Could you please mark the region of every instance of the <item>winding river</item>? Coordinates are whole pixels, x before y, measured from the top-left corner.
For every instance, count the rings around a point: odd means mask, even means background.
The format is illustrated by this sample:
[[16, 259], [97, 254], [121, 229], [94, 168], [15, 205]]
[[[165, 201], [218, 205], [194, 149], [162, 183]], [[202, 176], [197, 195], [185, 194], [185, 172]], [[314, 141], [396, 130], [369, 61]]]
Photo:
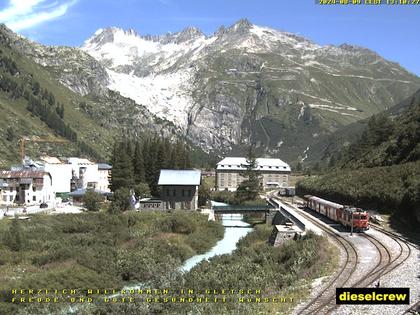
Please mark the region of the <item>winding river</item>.
[[[202, 261], [217, 255], [229, 254], [235, 250], [238, 242], [241, 238], [245, 236], [253, 230], [250, 224], [243, 221], [243, 217], [240, 215], [223, 215], [222, 223], [225, 227], [224, 238], [218, 241], [214, 247], [204, 254], [196, 255], [186, 260], [180, 269], [185, 273], [190, 271], [195, 266]], [[127, 290], [144, 288], [144, 283], [137, 283], [139, 284], [125, 286], [123, 289]], [[79, 306], [71, 306], [67, 309], [68, 313], [73, 314], [79, 309]], [[107, 297], [112, 298], [117, 297], [121, 294], [114, 294]], [[212, 202], [213, 205], [227, 205], [220, 203]]]

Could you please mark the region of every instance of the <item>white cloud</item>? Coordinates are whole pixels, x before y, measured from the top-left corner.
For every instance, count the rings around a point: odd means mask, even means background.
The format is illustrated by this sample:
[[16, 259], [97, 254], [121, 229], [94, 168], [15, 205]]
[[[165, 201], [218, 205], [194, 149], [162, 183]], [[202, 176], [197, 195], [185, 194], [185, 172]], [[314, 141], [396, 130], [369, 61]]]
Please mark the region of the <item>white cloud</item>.
[[74, 4], [78, 0], [73, 0], [62, 3], [55, 1], [49, 4], [47, 0], [28, 0], [24, 1], [20, 0], [9, 0], [9, 5], [0, 12], [0, 22], [5, 24], [14, 31], [18, 31], [31, 28], [34, 26], [52, 19], [62, 16], [67, 12], [68, 8]]

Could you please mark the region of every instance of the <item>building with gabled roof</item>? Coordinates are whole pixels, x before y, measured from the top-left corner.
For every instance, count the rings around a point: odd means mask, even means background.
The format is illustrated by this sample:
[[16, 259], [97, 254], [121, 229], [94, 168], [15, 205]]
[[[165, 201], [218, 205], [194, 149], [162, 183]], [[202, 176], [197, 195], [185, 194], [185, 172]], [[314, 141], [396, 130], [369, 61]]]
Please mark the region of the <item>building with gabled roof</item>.
[[28, 205], [32, 205], [44, 203], [55, 203], [55, 193], [53, 189], [53, 184], [51, 174], [47, 172], [38, 170], [18, 170], [4, 171], [0, 171], [0, 204], [3, 205], [23, 204]]
[[165, 207], [167, 210], [172, 209], [194, 210], [198, 208], [198, 188], [201, 182], [201, 170], [161, 170], [158, 183], [161, 189], [161, 200], [165, 203]]
[[[261, 175], [260, 184], [261, 188], [265, 189], [273, 187], [289, 187], [289, 178], [291, 171], [291, 169], [289, 165], [283, 161], [277, 158], [257, 158], [256, 161], [257, 167], [254, 169]], [[219, 190], [235, 191], [239, 185], [244, 179], [241, 174], [246, 168], [247, 163], [245, 157], [227, 157], [217, 163], [216, 172], [216, 188]]]

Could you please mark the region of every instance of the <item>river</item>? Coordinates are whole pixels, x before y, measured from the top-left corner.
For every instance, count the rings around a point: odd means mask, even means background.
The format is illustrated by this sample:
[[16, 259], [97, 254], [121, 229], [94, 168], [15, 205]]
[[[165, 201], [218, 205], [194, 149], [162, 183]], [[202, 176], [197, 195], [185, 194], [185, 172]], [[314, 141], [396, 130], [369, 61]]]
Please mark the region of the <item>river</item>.
[[[218, 241], [214, 247], [204, 254], [194, 256], [190, 258], [185, 262], [181, 268], [182, 271], [186, 272], [190, 271], [193, 267], [203, 260], [207, 260], [212, 257], [218, 255], [228, 254], [232, 252], [236, 249], [236, 245], [239, 240], [254, 229], [247, 223], [242, 220], [243, 216], [239, 214], [235, 215], [231, 215], [223, 215], [222, 223], [225, 227], [224, 236], [220, 241]], [[228, 204], [214, 201], [211, 201], [212, 206], [228, 206]]]
[[[218, 241], [214, 247], [204, 254], [194, 256], [185, 261], [180, 270], [186, 273], [190, 271], [195, 266], [202, 261], [217, 255], [229, 254], [235, 250], [237, 246], [237, 242], [253, 230], [250, 224], [243, 221], [242, 215], [223, 215], [222, 223], [225, 227], [224, 238]], [[140, 289], [145, 287], [145, 283], [139, 283], [126, 286], [122, 289], [126, 290], [135, 289]], [[70, 306], [67, 310], [69, 314], [74, 314], [79, 308], [79, 306]], [[110, 299], [121, 295], [120, 293], [108, 296]], [[211, 202], [215, 205], [227, 205], [221, 203]]]
[[247, 223], [242, 220], [242, 215], [223, 215], [222, 223], [225, 227], [225, 231], [224, 236], [213, 248], [204, 254], [194, 256], [190, 258], [185, 262], [181, 268], [182, 271], [186, 272], [190, 271], [193, 267], [203, 260], [208, 259], [212, 257], [217, 255], [228, 254], [232, 252], [236, 249], [236, 245], [239, 240], [254, 229]]

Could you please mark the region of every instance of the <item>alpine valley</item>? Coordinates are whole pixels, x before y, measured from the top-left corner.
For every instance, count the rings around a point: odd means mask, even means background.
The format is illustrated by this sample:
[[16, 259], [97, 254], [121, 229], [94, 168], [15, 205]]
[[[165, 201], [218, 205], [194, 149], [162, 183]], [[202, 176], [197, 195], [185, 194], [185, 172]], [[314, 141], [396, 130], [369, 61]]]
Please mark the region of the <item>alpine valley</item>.
[[[4, 26], [0, 29], [3, 53], [16, 63], [18, 70], [13, 76], [25, 76], [37, 79], [43, 88], [48, 88], [64, 106], [64, 122], [79, 134], [79, 139], [102, 157], [109, 156], [113, 137], [122, 133], [137, 136], [150, 132], [188, 140], [198, 150], [219, 154], [240, 153], [250, 144], [255, 144], [260, 154], [293, 162], [310, 157], [316, 143], [322, 138], [350, 124], [366, 119], [372, 115], [386, 110], [415, 93], [420, 88], [420, 78], [409, 72], [396, 63], [386, 60], [371, 50], [347, 44], [322, 46], [294, 34], [254, 25], [244, 19], [227, 28], [222, 26], [214, 34], [207, 36], [197, 28], [189, 27], [178, 33], [170, 33], [158, 36], [140, 35], [135, 30], [125, 30], [114, 27], [98, 30], [79, 48], [44, 46], [17, 35]], [[15, 109], [15, 101], [0, 88], [1, 110], [20, 116], [15, 121], [26, 120], [28, 125], [36, 126], [31, 131], [19, 130], [25, 134], [55, 133], [41, 123], [29, 122], [28, 111]], [[7, 122], [0, 127], [4, 133], [9, 126]]]

